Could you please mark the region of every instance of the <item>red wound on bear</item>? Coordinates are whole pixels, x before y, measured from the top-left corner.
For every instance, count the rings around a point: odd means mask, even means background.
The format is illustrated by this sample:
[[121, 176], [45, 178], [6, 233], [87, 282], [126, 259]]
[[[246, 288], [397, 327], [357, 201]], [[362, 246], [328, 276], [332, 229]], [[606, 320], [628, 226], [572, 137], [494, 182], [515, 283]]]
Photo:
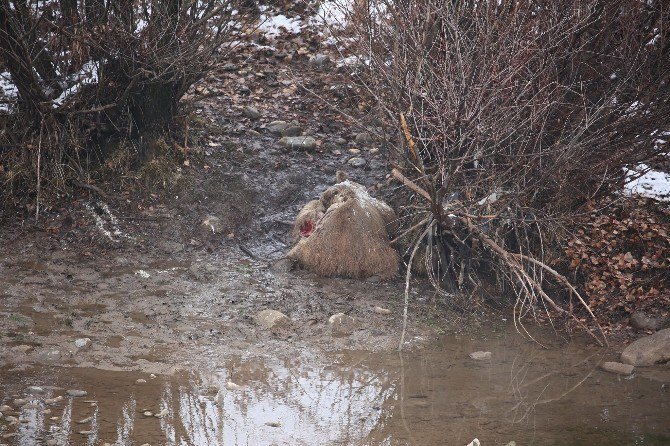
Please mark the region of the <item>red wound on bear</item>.
[[303, 237], [309, 237], [314, 230], [315, 225], [313, 221], [311, 220], [305, 220], [300, 227], [300, 235]]

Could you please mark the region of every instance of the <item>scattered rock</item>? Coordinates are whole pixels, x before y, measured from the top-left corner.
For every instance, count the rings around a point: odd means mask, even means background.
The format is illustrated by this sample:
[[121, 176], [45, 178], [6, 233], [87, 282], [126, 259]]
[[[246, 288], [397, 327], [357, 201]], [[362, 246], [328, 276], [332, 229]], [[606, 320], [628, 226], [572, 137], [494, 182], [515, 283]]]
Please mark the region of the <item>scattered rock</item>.
[[634, 370], [634, 366], [628, 364], [624, 364], [617, 362], [605, 362], [599, 367], [604, 371], [621, 375], [628, 375], [632, 374]]
[[256, 137], [262, 136], [260, 135], [262, 134], [253, 129], [247, 129], [246, 132], [249, 136]]
[[333, 141], [335, 144], [340, 146], [345, 145], [347, 144], [347, 140], [341, 137], [338, 137]]
[[12, 352], [26, 354], [31, 351], [34, 350], [34, 347], [29, 345], [17, 345], [19, 346], [15, 346], [10, 349]]
[[15, 437], [17, 434], [15, 431], [14, 433], [10, 433], [4, 434], [2, 436], [3, 439], [7, 439]]
[[472, 359], [480, 361], [489, 360], [490, 360], [492, 355], [490, 351], [475, 351], [477, 352], [470, 353], [469, 356]]
[[251, 106], [245, 106], [243, 110], [243, 114], [247, 117], [253, 120], [260, 119], [261, 115], [260, 111], [256, 108]]
[[285, 121], [274, 121], [270, 123], [269, 123], [267, 127], [267, 128], [271, 133], [279, 135], [289, 126], [289, 123]]
[[144, 411], [143, 414], [146, 417], [153, 417], [153, 412], [146, 410], [148, 411]]
[[635, 341], [624, 350], [621, 355], [621, 359], [623, 363], [638, 366], [650, 366], [659, 363], [670, 361], [670, 327], [659, 331], [649, 336], [644, 337]]
[[242, 388], [243, 387], [231, 381], [228, 381], [226, 384], [226, 389], [231, 390], [241, 390]]
[[52, 413], [51, 409], [43, 409], [42, 412], [44, 415], [48, 415]]
[[322, 54], [318, 54], [311, 56], [309, 60], [309, 64], [315, 68], [320, 69], [322, 69], [326, 67], [330, 62], [330, 58], [328, 55]]
[[281, 133], [282, 136], [287, 137], [293, 137], [302, 135], [302, 130], [300, 126], [294, 125], [290, 125], [284, 129]]
[[371, 144], [373, 142], [373, 138], [371, 134], [368, 132], [363, 132], [356, 134], [355, 139], [356, 144], [363, 146]]
[[350, 159], [349, 158], [348, 164], [352, 166], [352, 167], [361, 168], [365, 166], [367, 162], [364, 158], [360, 157], [354, 157]]
[[22, 406], [23, 406], [28, 403], [28, 400], [26, 399], [21, 398], [19, 399], [15, 399], [13, 402], [14, 405], [19, 407]]
[[267, 422], [266, 425], [272, 427], [280, 427], [281, 425], [281, 423], [279, 422]]
[[375, 313], [383, 315], [388, 315], [392, 313], [393, 312], [389, 309], [377, 306], [375, 306], [373, 310]]
[[72, 397], [83, 397], [87, 395], [89, 394], [87, 392], [82, 390], [71, 389], [66, 391], [66, 394]]
[[49, 350], [38, 355], [37, 359], [39, 362], [48, 363], [52, 363], [57, 362], [61, 360], [62, 354], [59, 350]]
[[57, 396], [59, 397], [49, 398], [44, 400], [45, 403], [49, 405], [57, 404], [58, 403], [64, 399], [63, 396]]
[[380, 149], [378, 148], [371, 148], [368, 153], [372, 156], [373, 156], [377, 155], [380, 151]]
[[0, 419], [4, 418], [3, 417], [3, 415], [1, 411], [0, 413]]
[[89, 348], [92, 344], [92, 342], [90, 338], [79, 338], [74, 341], [75, 346], [79, 349]]
[[331, 328], [332, 334], [335, 336], [345, 336], [349, 335], [355, 331], [357, 327], [356, 320], [352, 317], [343, 313], [337, 313], [329, 317], [328, 322]]
[[349, 153], [354, 154], [352, 155], [357, 155], [361, 153], [361, 150], [357, 148], [351, 148], [350, 150], [349, 148]]
[[31, 394], [42, 394], [46, 391], [41, 387], [37, 386], [30, 386], [26, 389], [26, 393]]
[[210, 215], [205, 218], [202, 222], [201, 226], [206, 229], [207, 232], [211, 232], [213, 234], [221, 233], [223, 230], [223, 224], [220, 218]]
[[168, 410], [164, 408], [165, 409], [163, 409], [154, 415], [157, 418], [161, 418], [168, 414]]
[[92, 434], [94, 432], [90, 430], [83, 430], [78, 432], [81, 436], [82, 435], [87, 436]]
[[481, 445], [480, 441], [476, 438], [466, 446], [481, 446]]
[[316, 140], [312, 137], [308, 136], [296, 136], [290, 137], [286, 136], [288, 137], [283, 137], [279, 140], [279, 144], [284, 147], [303, 150], [314, 150], [317, 146]]
[[58, 445], [58, 441], [54, 439], [49, 439], [46, 441], [46, 445], [49, 446], [54, 446]]
[[275, 310], [267, 309], [268, 310], [263, 310], [256, 314], [254, 321], [259, 325], [267, 329], [272, 329], [289, 325], [291, 322], [290, 318], [284, 314], [280, 312]]
[[238, 68], [236, 64], [229, 62], [224, 65], [223, 68], [224, 71], [236, 71]]
[[667, 322], [664, 318], [656, 317], [652, 317], [642, 312], [636, 312], [631, 315], [630, 321], [630, 325], [634, 328], [641, 331], [657, 331], [665, 326]]
[[138, 384], [142, 384], [148, 382], [144, 379], [140, 378], [141, 379], [137, 379], [136, 382]]
[[83, 419], [82, 419], [76, 422], [79, 424], [85, 424], [89, 423], [92, 419], [92, 417], [87, 417]]
[[2, 405], [1, 407], [0, 405], [0, 412], [13, 412], [13, 410], [10, 406], [6, 405]]
[[292, 259], [286, 258], [282, 258], [271, 265], [270, 269], [275, 272], [283, 273], [287, 273], [294, 270], [296, 266], [296, 261]]

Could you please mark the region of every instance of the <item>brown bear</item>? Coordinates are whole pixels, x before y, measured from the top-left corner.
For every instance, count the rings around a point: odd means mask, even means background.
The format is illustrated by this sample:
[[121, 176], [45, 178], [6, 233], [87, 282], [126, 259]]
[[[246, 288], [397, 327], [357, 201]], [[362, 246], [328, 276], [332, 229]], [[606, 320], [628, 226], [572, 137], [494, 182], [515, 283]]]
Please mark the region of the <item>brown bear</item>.
[[296, 261], [305, 268], [323, 276], [334, 276], [354, 278], [366, 278], [374, 276], [384, 279], [392, 277], [398, 272], [399, 254], [391, 247], [389, 237], [394, 231], [396, 217], [395, 213], [387, 204], [370, 196], [362, 185], [345, 179], [325, 191], [318, 200], [310, 201], [298, 214], [293, 231], [294, 236], [300, 239], [286, 256]]

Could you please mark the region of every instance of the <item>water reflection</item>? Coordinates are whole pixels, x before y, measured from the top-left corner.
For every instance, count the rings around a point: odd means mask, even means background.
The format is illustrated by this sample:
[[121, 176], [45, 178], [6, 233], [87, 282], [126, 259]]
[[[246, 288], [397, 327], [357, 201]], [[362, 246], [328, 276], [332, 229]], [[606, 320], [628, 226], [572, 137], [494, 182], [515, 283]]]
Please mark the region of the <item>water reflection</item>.
[[[129, 372], [109, 372], [91, 369], [41, 369], [30, 372], [0, 372], [0, 404], [14, 405], [15, 398], [27, 398], [19, 411], [3, 414], [20, 418], [16, 423], [0, 422], [0, 444], [12, 442], [19, 445], [48, 444], [100, 445], [104, 444], [207, 445], [465, 445], [478, 436], [483, 445], [528, 444], [667, 444], [670, 440], [670, 406], [667, 386], [670, 370], [660, 369], [646, 378], [644, 370], [629, 380], [598, 370], [602, 351], [570, 345], [554, 350], [543, 350], [510, 336], [495, 340], [475, 340], [451, 337], [434, 350], [400, 356], [396, 354], [345, 353], [317, 358], [307, 354], [291, 358], [235, 358], [225, 363], [169, 377], [155, 377]], [[71, 388], [84, 388], [90, 395], [82, 398], [66, 397], [58, 403], [49, 400]], [[493, 352], [492, 360], [480, 362], [468, 358], [468, 352], [490, 347]], [[25, 396], [25, 386], [44, 384], [45, 393]]]

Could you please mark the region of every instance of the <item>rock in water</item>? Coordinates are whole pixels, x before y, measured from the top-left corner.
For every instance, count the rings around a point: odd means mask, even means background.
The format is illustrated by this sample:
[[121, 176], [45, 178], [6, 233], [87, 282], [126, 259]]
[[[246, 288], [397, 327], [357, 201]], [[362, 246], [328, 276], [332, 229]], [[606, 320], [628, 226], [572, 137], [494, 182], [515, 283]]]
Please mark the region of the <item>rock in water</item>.
[[616, 362], [605, 362], [600, 366], [602, 370], [607, 372], [614, 373], [621, 375], [628, 375], [632, 374], [634, 370], [634, 366], [628, 364], [624, 364]]
[[475, 351], [477, 352], [470, 353], [469, 356], [472, 359], [480, 361], [489, 360], [490, 360], [492, 355], [491, 352], [487, 351]]
[[396, 215], [388, 205], [370, 196], [362, 185], [346, 180], [327, 189], [319, 199], [308, 203], [299, 214], [294, 226], [293, 234], [299, 234], [299, 241], [287, 255], [304, 267], [322, 276], [335, 276], [364, 279], [373, 276], [378, 276], [382, 279], [393, 277], [397, 272], [400, 257], [390, 244], [389, 237], [395, 230]]
[[659, 331], [650, 336], [644, 337], [635, 341], [624, 350], [621, 355], [621, 359], [623, 363], [635, 366], [649, 366], [670, 361], [670, 327]]
[[255, 315], [254, 320], [257, 324], [267, 329], [272, 329], [276, 328], [290, 325], [291, 321], [289, 317], [279, 311], [273, 310], [263, 310]]

